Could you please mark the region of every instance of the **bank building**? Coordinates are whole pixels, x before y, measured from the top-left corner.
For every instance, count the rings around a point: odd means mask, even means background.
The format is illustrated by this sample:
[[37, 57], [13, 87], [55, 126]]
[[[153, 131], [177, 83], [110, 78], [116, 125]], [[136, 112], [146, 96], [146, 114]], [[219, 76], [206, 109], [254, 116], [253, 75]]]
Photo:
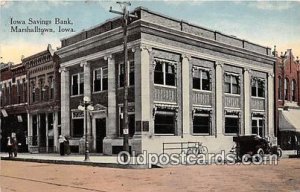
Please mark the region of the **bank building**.
[[[59, 56], [61, 85], [61, 134], [70, 137], [71, 150], [80, 152], [84, 135], [88, 135], [90, 151], [109, 155], [117, 153], [122, 149], [123, 142], [122, 129], [123, 107], [124, 75], [128, 75], [128, 98], [129, 140], [130, 150], [138, 153], [144, 151], [160, 153], [166, 152], [163, 147], [165, 143], [179, 142], [200, 142], [208, 148], [209, 152], [218, 152], [222, 150], [230, 150], [234, 144], [232, 136], [255, 134], [266, 137], [272, 142], [277, 142], [274, 133], [274, 67], [276, 59], [271, 53], [271, 49], [242, 39], [198, 26], [151, 11], [145, 8], [140, 7], [131, 12], [138, 17], [132, 19], [128, 26], [128, 74], [124, 74], [123, 39], [122, 21], [120, 17], [108, 20], [101, 24], [61, 40], [61, 48], [55, 52]], [[84, 96], [91, 98], [94, 109], [87, 114], [87, 130], [84, 129], [84, 113], [77, 108]]]

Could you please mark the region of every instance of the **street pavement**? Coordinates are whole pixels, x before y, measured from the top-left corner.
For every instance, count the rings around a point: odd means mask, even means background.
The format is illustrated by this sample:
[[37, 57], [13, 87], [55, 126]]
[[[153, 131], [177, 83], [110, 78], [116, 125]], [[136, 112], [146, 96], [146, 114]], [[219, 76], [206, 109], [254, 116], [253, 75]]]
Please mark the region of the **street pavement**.
[[278, 162], [278, 165], [204, 165], [182, 166], [176, 166], [159, 169], [121, 169], [97, 167], [88, 166], [66, 165], [16, 161], [1, 161], [0, 176], [0, 192], [40, 192], [44, 191], [51, 192], [56, 192], [60, 191], [67, 192], [113, 192], [117, 191], [128, 192], [175, 192], [173, 191], [184, 192], [215, 191], [225, 192], [230, 191], [283, 191], [281, 192], [291, 191], [295, 192], [300, 191], [300, 159], [283, 159]]

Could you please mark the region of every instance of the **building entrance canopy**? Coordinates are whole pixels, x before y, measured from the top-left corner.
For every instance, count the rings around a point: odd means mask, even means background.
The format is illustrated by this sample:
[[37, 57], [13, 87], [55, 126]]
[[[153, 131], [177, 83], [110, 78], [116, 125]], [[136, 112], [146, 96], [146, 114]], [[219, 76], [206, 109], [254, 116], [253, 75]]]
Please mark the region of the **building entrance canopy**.
[[300, 134], [300, 110], [298, 109], [290, 109], [288, 110], [279, 110], [279, 130], [282, 131], [292, 131], [299, 132]]

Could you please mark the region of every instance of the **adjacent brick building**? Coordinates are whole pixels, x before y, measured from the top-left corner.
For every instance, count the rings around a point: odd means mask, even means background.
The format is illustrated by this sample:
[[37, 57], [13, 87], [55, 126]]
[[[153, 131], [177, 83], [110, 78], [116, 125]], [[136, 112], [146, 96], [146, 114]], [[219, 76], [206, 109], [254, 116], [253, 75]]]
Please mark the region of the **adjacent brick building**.
[[291, 49], [290, 49], [280, 55], [276, 54], [277, 59], [276, 66], [276, 104], [276, 117], [278, 133], [279, 143], [283, 149], [289, 150], [296, 149], [296, 146], [300, 144], [300, 85], [300, 68], [299, 59], [294, 56]]
[[22, 61], [26, 68], [28, 82], [27, 86], [28, 110], [28, 132], [29, 152], [48, 152], [57, 151], [58, 142], [57, 140], [60, 133], [60, 77], [58, 72], [59, 66], [55, 59], [54, 51], [49, 44], [47, 49], [41, 52], [25, 58]]
[[[150, 152], [176, 152], [163, 150], [164, 143], [171, 142], [186, 142], [190, 141], [201, 142], [206, 146], [210, 152], [220, 152], [220, 150], [230, 150], [233, 145], [233, 136], [255, 134], [269, 138], [271, 142], [277, 142], [274, 133], [274, 112], [275, 108], [274, 93], [274, 70], [276, 60], [272, 54], [270, 49], [241, 39], [197, 26], [181, 20], [170, 18], [143, 8], [137, 8], [134, 12], [138, 17], [130, 22], [128, 27], [129, 69], [128, 77], [129, 81], [129, 142], [131, 149], [141, 153], [144, 149]], [[123, 34], [121, 24], [121, 18], [117, 18], [62, 40], [62, 47], [56, 52], [59, 57], [61, 77], [61, 114], [62, 124], [61, 131], [63, 135], [70, 136], [70, 144], [73, 151], [79, 151], [84, 135], [87, 134], [93, 151], [109, 154], [115, 153], [121, 149], [123, 141], [122, 134], [123, 100], [122, 100], [124, 68], [123, 57]], [[84, 96], [90, 96], [96, 109], [89, 114], [87, 123], [88, 127], [87, 132], [83, 129], [83, 113], [77, 109]]]
[[27, 82], [26, 71], [25, 67], [23, 63], [14, 65], [10, 63], [6, 64], [1, 63], [0, 67], [1, 73], [0, 77], [1, 79], [0, 85], [1, 95], [1, 131], [1, 151], [5, 151], [6, 147], [7, 137], [15, 133], [19, 144], [19, 151], [27, 151], [27, 144], [26, 140], [27, 132]]

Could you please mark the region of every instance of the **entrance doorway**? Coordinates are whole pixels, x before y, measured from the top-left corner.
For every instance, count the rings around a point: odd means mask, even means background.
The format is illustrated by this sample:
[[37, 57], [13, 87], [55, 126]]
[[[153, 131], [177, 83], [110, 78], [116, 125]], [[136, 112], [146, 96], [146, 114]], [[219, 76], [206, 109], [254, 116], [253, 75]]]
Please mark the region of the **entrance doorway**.
[[101, 119], [96, 119], [96, 152], [99, 153], [103, 153], [103, 140], [106, 135], [106, 119], [104, 118], [99, 118]]

